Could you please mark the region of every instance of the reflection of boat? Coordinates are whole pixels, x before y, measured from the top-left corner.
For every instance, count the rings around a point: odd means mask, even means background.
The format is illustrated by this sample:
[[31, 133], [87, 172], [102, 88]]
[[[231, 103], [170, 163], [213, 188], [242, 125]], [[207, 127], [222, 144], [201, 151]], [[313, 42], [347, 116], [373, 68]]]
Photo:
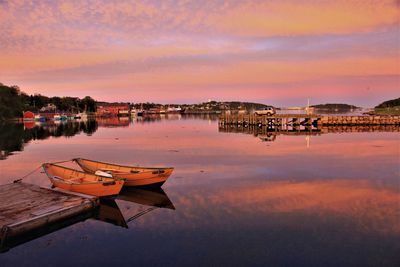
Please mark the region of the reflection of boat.
[[90, 195], [99, 196], [104, 196], [117, 195], [121, 189], [124, 184], [124, 180], [104, 177], [96, 175], [83, 172], [62, 166], [54, 164], [48, 163], [44, 163], [42, 166], [46, 174], [54, 186], [63, 189], [70, 191], [77, 192]]
[[[120, 193], [115, 200], [113, 199], [101, 199], [99, 208], [94, 217], [94, 219], [109, 223], [126, 228], [128, 228], [128, 223], [158, 208], [165, 208], [175, 210], [174, 206], [166, 194], [161, 188], [154, 190], [150, 190], [134, 188], [126, 188], [120, 192]], [[150, 206], [145, 209], [139, 207], [142, 205]], [[128, 214], [134, 211], [133, 216]], [[137, 208], [140, 208], [137, 213]]]
[[128, 226], [123, 215], [120, 210], [116, 202], [112, 199], [102, 199], [101, 198], [99, 207], [94, 217], [94, 219], [113, 224], [113, 225], [120, 226], [126, 228], [128, 228]]
[[132, 187], [128, 188], [124, 187], [121, 191], [117, 198], [118, 199], [126, 201], [133, 202], [144, 205], [153, 206], [161, 208], [166, 208], [176, 210], [173, 204], [164, 191], [160, 188], [151, 189], [135, 188]]
[[119, 178], [126, 179], [125, 184], [127, 186], [161, 186], [168, 178], [172, 173], [174, 168], [170, 167], [159, 168], [143, 167], [126, 166], [109, 163], [102, 162], [79, 158], [74, 159], [74, 161], [85, 171], [92, 174], [99, 170], [105, 172], [107, 172], [111, 174], [113, 178]]

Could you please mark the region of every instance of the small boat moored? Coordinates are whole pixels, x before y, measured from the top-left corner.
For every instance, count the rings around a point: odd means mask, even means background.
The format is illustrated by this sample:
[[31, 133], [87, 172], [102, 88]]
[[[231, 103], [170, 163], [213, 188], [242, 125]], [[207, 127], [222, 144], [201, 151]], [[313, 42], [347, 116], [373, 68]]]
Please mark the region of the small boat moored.
[[67, 120], [68, 117], [66, 115], [62, 114], [61, 115], [59, 114], [55, 114], [53, 117], [54, 120], [57, 121], [63, 121]]
[[54, 186], [66, 190], [81, 193], [89, 195], [100, 196], [98, 197], [105, 196], [117, 195], [121, 190], [124, 183], [124, 179], [110, 178], [93, 174], [87, 173], [81, 171], [51, 163], [44, 163], [42, 166], [46, 174]]
[[46, 118], [45, 117], [40, 115], [41, 114], [36, 114], [35, 117], [35, 121], [40, 122], [45, 122], [46, 120]]
[[174, 169], [173, 167], [165, 167], [159, 168], [149, 167], [145, 167], [127, 166], [115, 164], [96, 161], [81, 158], [77, 158], [73, 159], [84, 171], [93, 174], [99, 171], [105, 172], [112, 175], [113, 179], [114, 178], [126, 179], [125, 186], [162, 186], [172, 173]]

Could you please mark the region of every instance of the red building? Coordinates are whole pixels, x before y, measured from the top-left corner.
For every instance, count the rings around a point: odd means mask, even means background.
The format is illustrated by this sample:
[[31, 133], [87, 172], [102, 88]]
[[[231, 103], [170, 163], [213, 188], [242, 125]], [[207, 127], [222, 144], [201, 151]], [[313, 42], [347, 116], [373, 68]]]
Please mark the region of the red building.
[[35, 119], [35, 116], [33, 112], [27, 111], [23, 113], [23, 120], [26, 121], [31, 121]]
[[129, 115], [129, 109], [130, 109], [128, 104], [123, 104], [117, 103], [119, 104], [109, 103], [111, 104], [106, 103], [108, 104], [99, 104], [97, 107], [96, 116], [103, 117], [112, 116], [116, 116]]

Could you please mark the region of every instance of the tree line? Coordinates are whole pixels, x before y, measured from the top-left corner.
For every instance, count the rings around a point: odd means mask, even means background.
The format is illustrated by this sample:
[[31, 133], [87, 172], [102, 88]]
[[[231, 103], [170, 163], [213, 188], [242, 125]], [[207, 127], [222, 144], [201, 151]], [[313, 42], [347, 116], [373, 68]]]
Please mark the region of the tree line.
[[0, 120], [11, 119], [11, 118], [22, 117], [23, 111], [27, 111], [38, 112], [42, 108], [50, 104], [54, 104], [57, 108], [57, 112], [74, 112], [78, 113], [83, 111], [92, 112], [96, 112], [96, 101], [89, 96], [87, 96], [82, 99], [75, 97], [49, 97], [38, 94], [29, 95], [24, 92], [17, 86], [8, 86], [0, 83]]
[[394, 99], [386, 101], [376, 106], [375, 108], [388, 108], [400, 106], [400, 98], [396, 98], [398, 99]]

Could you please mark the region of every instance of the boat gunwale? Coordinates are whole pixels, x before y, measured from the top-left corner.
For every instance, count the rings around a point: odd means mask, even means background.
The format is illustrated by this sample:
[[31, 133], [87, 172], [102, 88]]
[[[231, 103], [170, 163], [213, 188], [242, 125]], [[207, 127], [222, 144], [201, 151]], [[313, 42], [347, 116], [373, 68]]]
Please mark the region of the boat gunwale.
[[[51, 180], [55, 180], [65, 184], [74, 185], [79, 185], [96, 184], [101, 184], [113, 182], [117, 180], [126, 180], [123, 178], [112, 178], [111, 177], [112, 181], [105, 181], [87, 182], [72, 182], [68, 180], [60, 178], [57, 176], [53, 176], [49, 177], [49, 176], [47, 177]], [[106, 178], [108, 177], [103, 177]], [[55, 178], [56, 177], [58, 178]]]
[[[151, 179], [159, 178], [161, 176], [152, 176], [154, 177], [142, 178], [136, 179], [133, 181], [139, 181]], [[127, 182], [129, 182], [133, 180], [129, 180], [128, 178]], [[165, 180], [169, 178], [168, 176]]]
[[[109, 178], [111, 177], [105, 177], [89, 173], [71, 168], [64, 166], [51, 163], [44, 163], [41, 165], [49, 179], [53, 180], [57, 180], [63, 183], [73, 185], [93, 184], [102, 184], [112, 182], [118, 180], [126, 181], [126, 178], [121, 178], [115, 177]], [[50, 165], [61, 168], [74, 171], [85, 174], [86, 175], [90, 175], [101, 178], [102, 179], [107, 179], [107, 181], [99, 180], [100, 181], [88, 182], [72, 182], [68, 180], [61, 177], [54, 178], [54, 175], [50, 175], [47, 171], [47, 169], [44, 165]]]
[[[118, 166], [122, 167], [131, 168], [136, 168], [149, 169], [150, 171], [147, 171], [150, 172], [152, 170], [165, 169], [170, 169], [174, 170], [174, 167], [150, 167], [138, 166], [134, 166], [122, 165], [114, 163], [110, 163], [93, 160], [82, 158], [74, 158], [71, 160], [76, 162], [80, 165], [78, 162], [78, 160], [84, 160], [103, 164], [110, 165]], [[146, 172], [146, 171], [144, 171], [142, 172]]]

